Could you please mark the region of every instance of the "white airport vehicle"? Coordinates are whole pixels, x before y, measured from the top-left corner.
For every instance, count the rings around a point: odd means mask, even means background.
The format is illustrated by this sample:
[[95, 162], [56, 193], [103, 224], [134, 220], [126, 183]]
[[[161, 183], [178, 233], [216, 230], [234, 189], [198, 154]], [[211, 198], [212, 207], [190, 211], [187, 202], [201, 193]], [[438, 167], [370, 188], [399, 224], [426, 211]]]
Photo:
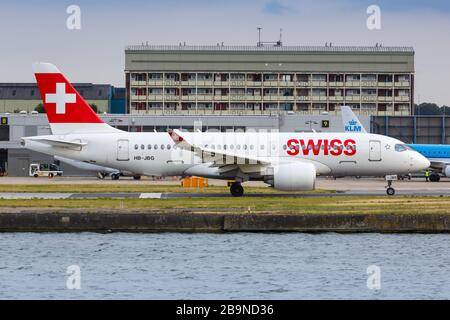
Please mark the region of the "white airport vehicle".
[[144, 175], [159, 176], [195, 176], [236, 181], [230, 185], [230, 191], [233, 196], [242, 196], [244, 191], [241, 183], [250, 180], [264, 181], [275, 189], [289, 191], [314, 190], [316, 175], [354, 176], [381, 175], [416, 172], [429, 167], [429, 161], [421, 155], [407, 147], [400, 141], [386, 136], [363, 133], [355, 133], [246, 132], [242, 133], [182, 132], [175, 130], [168, 133], [134, 132], [125, 132], [114, 128], [103, 122], [94, 112], [64, 76], [54, 65], [47, 63], [36, 63], [33, 67], [53, 135], [22, 137], [21, 144], [26, 148], [47, 154], [59, 156]]
[[63, 170], [62, 172], [57, 165], [44, 163], [45, 164], [39, 163], [31, 163], [29, 167], [29, 176], [32, 177], [40, 177], [44, 176], [47, 177], [52, 178], [55, 176], [60, 176], [63, 174]]

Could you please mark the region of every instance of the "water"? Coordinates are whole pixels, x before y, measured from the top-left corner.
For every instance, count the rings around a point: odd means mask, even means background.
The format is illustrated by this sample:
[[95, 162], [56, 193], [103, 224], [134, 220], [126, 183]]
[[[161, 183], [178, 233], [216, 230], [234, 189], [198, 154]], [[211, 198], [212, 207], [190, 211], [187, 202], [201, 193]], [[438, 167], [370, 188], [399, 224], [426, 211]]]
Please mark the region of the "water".
[[[119, 233], [107, 234], [85, 233], [0, 233], [0, 298], [45, 299], [83, 299], [87, 298], [104, 299], [229, 299], [320, 299], [324, 298], [387, 299], [450, 298], [450, 235], [440, 235], [332, 234], [304, 234], [300, 233], [272, 234], [239, 233], [235, 234], [135, 234]], [[81, 269], [81, 290], [66, 289], [67, 268], [71, 265], [78, 265]], [[370, 290], [367, 286], [367, 268], [371, 265], [379, 266], [381, 271], [380, 290]]]

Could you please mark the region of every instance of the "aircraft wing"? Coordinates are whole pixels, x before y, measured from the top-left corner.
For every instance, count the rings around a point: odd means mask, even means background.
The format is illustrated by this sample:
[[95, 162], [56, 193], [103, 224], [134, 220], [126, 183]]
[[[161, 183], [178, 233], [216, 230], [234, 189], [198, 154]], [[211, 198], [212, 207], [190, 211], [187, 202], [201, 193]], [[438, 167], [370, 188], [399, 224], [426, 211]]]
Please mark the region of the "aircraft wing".
[[43, 138], [35, 137], [33, 138], [22, 138], [29, 140], [42, 143], [47, 144], [54, 147], [65, 148], [81, 148], [87, 144], [80, 141], [70, 141], [52, 138]]
[[168, 133], [172, 139], [179, 148], [193, 152], [201, 158], [204, 163], [211, 163], [211, 166], [219, 167], [221, 171], [225, 172], [233, 169], [240, 165], [254, 165], [265, 166], [271, 163], [265, 159], [260, 159], [260, 158], [248, 155], [237, 154], [229, 150], [215, 150], [210, 148], [206, 148], [201, 146], [197, 146], [186, 140], [182, 133], [178, 130], [174, 130]]

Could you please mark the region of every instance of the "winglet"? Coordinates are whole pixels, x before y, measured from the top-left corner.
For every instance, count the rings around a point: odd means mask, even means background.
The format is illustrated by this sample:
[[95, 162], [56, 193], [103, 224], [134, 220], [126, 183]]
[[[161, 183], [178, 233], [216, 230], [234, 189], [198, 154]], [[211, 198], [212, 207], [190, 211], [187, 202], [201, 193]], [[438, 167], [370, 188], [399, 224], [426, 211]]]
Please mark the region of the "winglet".
[[178, 130], [175, 129], [168, 132], [171, 139], [176, 143], [174, 144], [178, 144], [184, 141], [184, 138], [180, 135], [179, 130]]

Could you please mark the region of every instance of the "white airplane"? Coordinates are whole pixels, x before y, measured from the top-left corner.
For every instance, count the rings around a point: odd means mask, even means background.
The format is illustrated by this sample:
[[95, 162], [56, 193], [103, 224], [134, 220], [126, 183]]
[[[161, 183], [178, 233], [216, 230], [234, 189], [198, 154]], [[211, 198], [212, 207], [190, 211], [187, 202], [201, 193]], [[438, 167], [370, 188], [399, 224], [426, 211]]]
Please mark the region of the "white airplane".
[[[407, 144], [407, 146], [420, 153], [430, 161], [430, 168], [434, 170], [430, 174], [430, 181], [435, 182], [440, 181], [440, 174], [446, 177], [450, 177], [450, 145], [434, 144]], [[356, 115], [353, 112], [349, 106], [342, 106], [341, 109], [343, 123], [345, 132], [367, 132]]]
[[[275, 189], [289, 191], [314, 190], [317, 175], [355, 176], [370, 175], [384, 175], [414, 172], [427, 168], [430, 164], [428, 160], [418, 153], [405, 146], [401, 141], [381, 135], [344, 133], [252, 132], [239, 133], [195, 132], [182, 132], [175, 130], [168, 133], [147, 133], [125, 132], [114, 128], [103, 122], [94, 112], [64, 76], [54, 65], [47, 63], [34, 63], [34, 71], [53, 134], [44, 136], [24, 137], [21, 142], [23, 146], [29, 149], [51, 155], [59, 156], [150, 176], [196, 176], [236, 181], [231, 184], [230, 191], [233, 196], [242, 196], [244, 192], [241, 182], [253, 180], [264, 181]], [[386, 192], [391, 195], [396, 192], [390, 185]]]

